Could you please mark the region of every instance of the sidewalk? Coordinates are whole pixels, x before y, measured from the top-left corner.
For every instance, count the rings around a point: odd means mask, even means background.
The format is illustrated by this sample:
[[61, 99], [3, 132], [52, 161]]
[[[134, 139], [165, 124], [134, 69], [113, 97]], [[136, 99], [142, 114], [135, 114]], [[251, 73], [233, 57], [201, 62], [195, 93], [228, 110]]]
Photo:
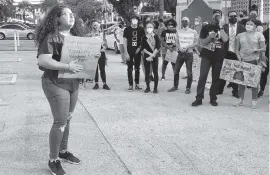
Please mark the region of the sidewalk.
[[[108, 53], [107, 79], [112, 91], [105, 91], [101, 89], [95, 92], [91, 89], [94, 84], [88, 84], [88, 89], [80, 90], [79, 99], [72, 122], [69, 149], [82, 159], [82, 164], [77, 166], [64, 163], [63, 166], [69, 175], [123, 175], [127, 174], [140, 175], [227, 175], [231, 174], [244, 175], [268, 175], [269, 135], [269, 121], [268, 117], [269, 99], [268, 91], [258, 104], [258, 109], [254, 110], [250, 109], [251, 93], [247, 89], [244, 108], [235, 108], [231, 105], [237, 100], [230, 96], [231, 89], [226, 89], [223, 95], [218, 97], [219, 107], [210, 107], [208, 93], [206, 89], [204, 105], [197, 108], [189, 106], [195, 98], [196, 85], [192, 85], [192, 94], [184, 95], [186, 80], [180, 80], [179, 91], [174, 93], [165, 92], [172, 86], [173, 77], [170, 64], [168, 67], [167, 80], [159, 84], [159, 94], [145, 94], [141, 92], [127, 92], [127, 85], [126, 66], [120, 63], [120, 57]], [[9, 106], [0, 107], [0, 120], [5, 122], [4, 132], [0, 132], [0, 174], [15, 175], [26, 175], [49, 174], [47, 169], [48, 151], [48, 136], [52, 121], [49, 105], [42, 91], [40, 79], [42, 73], [38, 69], [35, 52], [19, 52], [23, 58], [22, 62], [0, 63], [3, 68], [8, 64], [12, 65], [12, 69], [18, 73], [18, 78], [15, 85], [0, 85], [0, 97], [13, 104]], [[141, 85], [145, 87], [143, 72], [141, 78]]]

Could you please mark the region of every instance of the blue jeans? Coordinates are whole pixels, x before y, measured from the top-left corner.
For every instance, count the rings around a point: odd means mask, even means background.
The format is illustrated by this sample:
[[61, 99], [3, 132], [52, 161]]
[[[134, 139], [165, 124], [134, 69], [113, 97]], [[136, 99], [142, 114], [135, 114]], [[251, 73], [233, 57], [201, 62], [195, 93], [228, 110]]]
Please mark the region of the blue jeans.
[[71, 117], [76, 105], [78, 97], [78, 89], [76, 88], [70, 91], [64, 89], [59, 87], [52, 82], [49, 78], [42, 78], [42, 87], [50, 105], [52, 114], [54, 119], [53, 124], [51, 128], [49, 137], [50, 151], [50, 156], [49, 154], [50, 159], [57, 159], [58, 157], [59, 151], [67, 150], [68, 146], [68, 139], [69, 135], [70, 121]]

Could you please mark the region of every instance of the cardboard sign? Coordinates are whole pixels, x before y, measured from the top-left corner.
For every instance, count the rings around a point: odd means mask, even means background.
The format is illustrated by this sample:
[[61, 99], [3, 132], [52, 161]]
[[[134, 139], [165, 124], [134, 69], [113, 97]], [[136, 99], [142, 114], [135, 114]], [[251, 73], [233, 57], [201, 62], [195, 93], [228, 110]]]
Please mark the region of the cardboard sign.
[[[193, 81], [198, 82], [200, 75], [200, 69], [202, 58], [198, 56], [200, 55], [195, 54], [193, 54], [193, 59], [194, 57], [193, 62], [192, 72], [193, 74]], [[207, 79], [207, 83], [211, 83], [212, 81], [212, 68], [210, 68]]]
[[176, 63], [177, 58], [178, 56], [178, 52], [176, 51], [171, 52], [168, 48], [165, 59], [167, 61], [173, 62], [171, 63]]
[[62, 50], [62, 54], [60, 62], [65, 63], [70, 63], [71, 61], [78, 60], [77, 64], [79, 64], [83, 66], [83, 70], [81, 72], [77, 73], [73, 73], [69, 71], [59, 71], [58, 78], [67, 78], [90, 79], [94, 77], [96, 72], [97, 63], [99, 58], [97, 58], [94, 56], [100, 53], [100, 52], [102, 40], [98, 37], [82, 37], [70, 36], [66, 36], [64, 42]]
[[194, 33], [180, 32], [178, 32], [179, 40], [180, 47], [185, 48], [189, 45], [190, 45], [194, 44], [194, 40], [195, 38]]
[[260, 81], [261, 73], [261, 66], [255, 65], [249, 63], [232, 60], [224, 59], [223, 65], [222, 68], [220, 75], [220, 78], [237, 84], [240, 84], [252, 87], [257, 87]]

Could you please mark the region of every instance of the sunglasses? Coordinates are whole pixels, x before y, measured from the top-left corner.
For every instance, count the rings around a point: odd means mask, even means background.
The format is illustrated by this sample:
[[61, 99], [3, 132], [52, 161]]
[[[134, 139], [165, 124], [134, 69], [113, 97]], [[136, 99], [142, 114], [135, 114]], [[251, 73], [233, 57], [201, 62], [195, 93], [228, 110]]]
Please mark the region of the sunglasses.
[[169, 23], [168, 26], [175, 26], [171, 23]]
[[182, 22], [188, 22], [188, 20], [182, 20]]
[[232, 15], [228, 17], [232, 18], [236, 18], [238, 16], [236, 15]]

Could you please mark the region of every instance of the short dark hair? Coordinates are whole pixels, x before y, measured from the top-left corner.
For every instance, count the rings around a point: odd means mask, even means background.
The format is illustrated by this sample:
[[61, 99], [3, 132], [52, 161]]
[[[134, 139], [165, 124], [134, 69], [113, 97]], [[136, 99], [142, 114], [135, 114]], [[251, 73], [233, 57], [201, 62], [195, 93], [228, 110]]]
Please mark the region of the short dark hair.
[[175, 28], [177, 26], [177, 22], [172, 18], [168, 20], [167, 20], [165, 24], [166, 28], [170, 22], [171, 23], [172, 23]]
[[249, 12], [254, 11], [258, 12], [258, 8], [257, 5], [254, 4], [250, 7]]
[[238, 13], [234, 10], [232, 10], [228, 12], [228, 16], [232, 13], [236, 13], [236, 14]]
[[152, 22], [155, 24], [154, 28], [157, 29], [158, 29], [159, 25], [159, 22], [156, 20]]

